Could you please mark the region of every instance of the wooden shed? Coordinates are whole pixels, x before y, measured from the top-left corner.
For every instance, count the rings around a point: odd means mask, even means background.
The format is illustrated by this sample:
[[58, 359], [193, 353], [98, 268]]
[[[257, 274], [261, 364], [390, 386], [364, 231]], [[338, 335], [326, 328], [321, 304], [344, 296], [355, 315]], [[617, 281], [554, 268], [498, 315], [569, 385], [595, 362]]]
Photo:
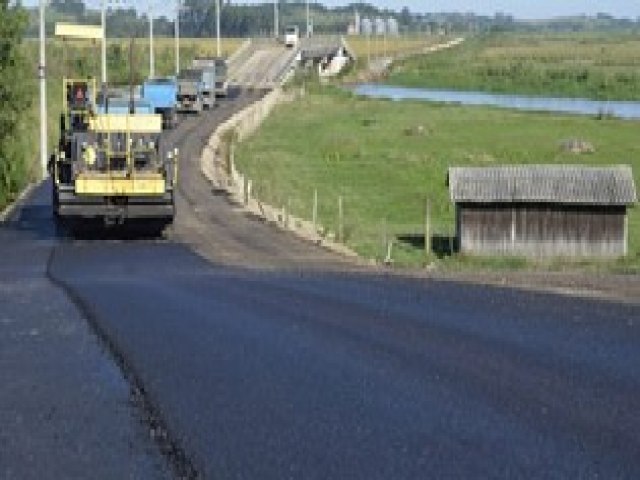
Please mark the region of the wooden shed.
[[456, 205], [456, 227], [457, 243], [461, 252], [479, 255], [506, 255], [532, 257], [617, 257], [626, 255], [628, 250], [628, 224], [627, 209], [638, 201], [631, 167], [627, 166], [597, 167], [569, 165], [531, 165], [527, 166], [475, 167], [449, 168], [448, 179], [451, 199]]

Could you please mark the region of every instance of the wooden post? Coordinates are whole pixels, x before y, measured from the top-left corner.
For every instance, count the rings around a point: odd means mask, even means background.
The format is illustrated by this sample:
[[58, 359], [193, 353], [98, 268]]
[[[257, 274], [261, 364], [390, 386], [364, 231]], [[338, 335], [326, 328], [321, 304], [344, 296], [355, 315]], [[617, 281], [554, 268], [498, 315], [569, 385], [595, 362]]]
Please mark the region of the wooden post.
[[425, 257], [429, 257], [431, 253], [431, 202], [427, 197], [425, 208], [426, 206], [425, 213], [425, 221], [424, 236], [425, 234], [424, 243], [424, 249]]
[[313, 207], [312, 216], [313, 230], [315, 234], [318, 230], [317, 226], [318, 216], [318, 190], [314, 189]]
[[344, 219], [343, 202], [343, 198], [341, 194], [338, 199], [338, 242], [344, 242]]

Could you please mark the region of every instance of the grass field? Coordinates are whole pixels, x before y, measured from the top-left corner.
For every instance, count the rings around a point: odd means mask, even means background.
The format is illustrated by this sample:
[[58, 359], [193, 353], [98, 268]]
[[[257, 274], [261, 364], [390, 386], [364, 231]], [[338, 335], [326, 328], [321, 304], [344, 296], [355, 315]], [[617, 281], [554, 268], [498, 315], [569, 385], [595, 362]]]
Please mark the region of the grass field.
[[603, 33], [557, 34], [536, 34], [526, 35], [504, 34], [469, 39], [463, 46], [444, 52], [428, 56], [415, 57], [398, 63], [389, 79], [390, 83], [415, 87], [447, 88], [496, 92], [577, 97], [610, 100], [640, 100], [640, 38], [630, 34]]
[[[311, 219], [314, 191], [318, 191], [320, 224], [339, 236], [339, 197], [343, 198], [344, 236], [347, 244], [366, 257], [384, 259], [388, 240], [397, 239], [393, 257], [397, 264], [420, 265], [425, 261], [424, 251], [414, 240], [424, 232], [425, 202], [431, 199], [432, 233], [450, 236], [454, 231], [454, 212], [445, 183], [447, 168], [451, 166], [474, 165], [484, 166], [504, 164], [563, 163], [598, 165], [624, 163], [633, 165], [636, 181], [640, 183], [640, 148], [637, 123], [606, 119], [526, 113], [483, 108], [359, 99], [329, 86], [307, 95], [297, 102], [279, 106], [258, 133], [240, 146], [237, 153], [238, 166], [254, 183], [254, 190], [260, 199], [276, 206], [289, 205], [294, 215]], [[640, 208], [631, 209], [630, 224], [631, 256], [605, 268], [640, 271]], [[593, 143], [596, 153], [578, 156], [561, 150], [561, 141], [571, 138], [580, 138]], [[483, 260], [458, 258], [441, 260], [452, 268], [468, 264], [482, 264]], [[490, 259], [488, 265], [521, 266], [523, 261], [511, 259], [500, 260]]]

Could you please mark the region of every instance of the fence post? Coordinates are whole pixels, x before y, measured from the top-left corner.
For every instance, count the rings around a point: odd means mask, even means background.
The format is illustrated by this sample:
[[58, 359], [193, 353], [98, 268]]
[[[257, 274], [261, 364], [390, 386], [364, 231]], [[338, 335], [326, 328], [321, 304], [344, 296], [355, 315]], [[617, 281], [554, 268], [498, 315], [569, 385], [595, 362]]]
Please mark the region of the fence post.
[[338, 199], [338, 240], [341, 244], [344, 242], [344, 219], [343, 202], [343, 198], [341, 194]]
[[289, 196], [287, 199], [285, 210], [285, 228], [288, 229], [290, 228], [290, 216], [291, 204], [291, 200]]
[[424, 242], [425, 256], [428, 258], [431, 253], [431, 203], [429, 198], [427, 198], [425, 208], [426, 206], [425, 213], [425, 228], [424, 232], [425, 236]]
[[243, 201], [245, 206], [247, 206], [249, 202], [248, 199], [249, 181], [245, 174], [244, 176], [243, 174]]
[[318, 230], [317, 226], [318, 218], [318, 190], [314, 188], [313, 208], [312, 215], [312, 219], [314, 235]]

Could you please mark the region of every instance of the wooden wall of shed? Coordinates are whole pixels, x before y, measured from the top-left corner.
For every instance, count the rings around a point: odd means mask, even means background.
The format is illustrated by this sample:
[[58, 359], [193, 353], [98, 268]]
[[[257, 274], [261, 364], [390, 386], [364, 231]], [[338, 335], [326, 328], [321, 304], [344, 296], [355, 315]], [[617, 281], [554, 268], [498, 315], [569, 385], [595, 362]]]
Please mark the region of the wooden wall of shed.
[[459, 204], [457, 210], [458, 239], [462, 253], [485, 255], [505, 255], [531, 257], [618, 257], [626, 254], [626, 230], [625, 225], [626, 207], [557, 205], [558, 204]]

